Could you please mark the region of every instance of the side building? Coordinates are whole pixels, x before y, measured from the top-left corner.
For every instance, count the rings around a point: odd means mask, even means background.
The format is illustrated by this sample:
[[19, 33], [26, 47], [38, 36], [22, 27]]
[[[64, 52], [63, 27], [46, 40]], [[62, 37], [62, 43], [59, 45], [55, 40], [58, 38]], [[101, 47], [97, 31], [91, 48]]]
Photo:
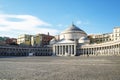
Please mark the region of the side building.
[[38, 47], [41, 46], [49, 45], [49, 43], [52, 38], [54, 38], [54, 36], [49, 35], [49, 32], [48, 35], [44, 34], [37, 34], [32, 36], [31, 39], [31, 45], [34, 46]]
[[0, 45], [3, 46], [13, 45], [17, 45], [17, 39], [16, 38], [4, 37], [0, 37]]
[[25, 34], [21, 34], [23, 35], [19, 35], [17, 39], [17, 44], [21, 46], [31, 46], [31, 36], [33, 35]]
[[88, 37], [90, 40], [90, 44], [92, 44], [96, 43], [97, 44], [106, 42], [113, 41], [114, 40], [113, 33], [105, 33], [103, 34], [96, 34], [88, 35]]
[[116, 40], [120, 40], [120, 27], [114, 27], [113, 32], [113, 36], [114, 36], [113, 40], [115, 41]]
[[120, 27], [114, 27], [113, 32], [109, 33], [100, 34], [96, 34], [88, 35], [88, 36], [90, 40], [91, 45], [92, 44], [97, 43], [95, 44], [103, 43], [111, 41], [119, 41], [120, 39]]

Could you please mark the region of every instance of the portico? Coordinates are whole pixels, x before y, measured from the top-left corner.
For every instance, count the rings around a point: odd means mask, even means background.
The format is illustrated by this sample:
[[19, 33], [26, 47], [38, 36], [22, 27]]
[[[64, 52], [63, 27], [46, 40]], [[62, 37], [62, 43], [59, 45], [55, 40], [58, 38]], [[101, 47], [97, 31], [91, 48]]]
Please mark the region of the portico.
[[59, 56], [75, 56], [76, 54], [76, 45], [74, 41], [66, 40], [65, 40], [58, 42], [58, 43], [53, 45], [53, 54]]

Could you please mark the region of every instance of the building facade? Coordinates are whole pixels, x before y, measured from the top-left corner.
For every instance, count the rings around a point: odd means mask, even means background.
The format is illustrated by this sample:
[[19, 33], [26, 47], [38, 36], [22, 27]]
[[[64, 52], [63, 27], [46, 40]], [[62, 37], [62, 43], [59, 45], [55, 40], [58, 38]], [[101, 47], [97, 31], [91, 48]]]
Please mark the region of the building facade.
[[6, 39], [8, 39], [8, 37], [0, 37], [0, 45], [6, 45]]
[[114, 27], [113, 32], [109, 33], [99, 34], [88, 35], [88, 36], [90, 40], [90, 42], [91, 44], [96, 43], [98, 44], [101, 43], [112, 41], [120, 40], [120, 27]]
[[22, 46], [30, 46], [31, 44], [31, 36], [33, 35], [25, 34], [21, 34], [23, 35], [19, 35], [17, 39], [17, 44], [21, 45]]
[[6, 40], [6, 44], [13, 45], [17, 45], [17, 39], [15, 38], [9, 38], [7, 39]]
[[116, 40], [120, 40], [120, 27], [116, 27], [113, 29], [113, 33], [114, 39], [113, 37], [114, 41]]
[[4, 37], [0, 37], [0, 45], [4, 45], [2, 46], [9, 45], [17, 45], [17, 39], [15, 38]]
[[[19, 44], [22, 43], [31, 44], [32, 41], [32, 45], [46, 45], [50, 40], [50, 45], [45, 46], [0, 46], [0, 56], [30, 56], [28, 55], [37, 56], [53, 56], [51, 55], [60, 56], [102, 56], [120, 56], [120, 27], [116, 27], [114, 28], [112, 33], [108, 33], [97, 35], [87, 35], [87, 33], [81, 29], [76, 26], [77, 25], [72, 24], [65, 30], [58, 35], [53, 38], [53, 37], [54, 36], [48, 37], [50, 35], [45, 35], [41, 34], [33, 36], [29, 35], [23, 35], [18, 38], [18, 42]], [[29, 42], [26, 42], [27, 41]]]
[[44, 34], [37, 34], [31, 37], [31, 45], [34, 46], [42, 46], [49, 45], [50, 40], [54, 37], [50, 35], [49, 36], [49, 32], [48, 35]]
[[59, 56], [77, 56], [84, 55], [88, 56], [92, 55], [90, 56], [96, 55], [94, 56], [103, 55], [120, 55], [120, 27], [114, 28], [112, 33], [99, 34], [95, 35], [87, 35], [84, 31], [80, 29], [76, 26], [73, 24], [70, 26], [58, 36], [60, 36], [59, 38], [61, 39], [57, 40], [55, 38], [51, 40], [51, 45], [53, 45], [53, 54]]

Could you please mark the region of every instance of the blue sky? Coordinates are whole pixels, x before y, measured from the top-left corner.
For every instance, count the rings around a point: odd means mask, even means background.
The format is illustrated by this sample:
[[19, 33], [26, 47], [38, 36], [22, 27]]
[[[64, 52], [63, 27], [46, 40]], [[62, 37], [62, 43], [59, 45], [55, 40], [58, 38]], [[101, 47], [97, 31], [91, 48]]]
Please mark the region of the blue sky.
[[107, 33], [112, 32], [113, 28], [117, 26], [120, 26], [120, 0], [0, 0], [0, 36], [5, 36], [16, 37], [21, 34], [32, 34], [43, 33], [47, 34], [47, 32], [50, 32], [50, 34], [55, 35], [59, 34], [59, 33], [65, 29], [74, 22], [75, 25], [82, 29], [88, 34], [92, 34]]

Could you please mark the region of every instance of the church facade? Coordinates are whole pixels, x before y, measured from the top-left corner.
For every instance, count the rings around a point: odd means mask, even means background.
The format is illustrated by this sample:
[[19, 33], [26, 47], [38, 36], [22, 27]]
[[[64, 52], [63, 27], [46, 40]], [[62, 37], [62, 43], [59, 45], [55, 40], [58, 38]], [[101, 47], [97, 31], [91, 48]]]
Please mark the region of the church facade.
[[97, 55], [95, 56], [102, 55], [120, 55], [120, 39], [116, 40], [112, 40], [110, 41], [97, 44], [95, 43], [96, 44], [91, 44], [87, 34], [81, 29], [76, 26], [77, 25], [72, 24], [72, 25], [68, 27], [65, 31], [61, 32], [60, 35], [56, 36], [59, 38], [57, 39], [56, 37], [50, 41], [51, 46], [52, 44], [53, 51], [53, 55], [60, 56], [78, 56], [82, 55], [91, 56]]

